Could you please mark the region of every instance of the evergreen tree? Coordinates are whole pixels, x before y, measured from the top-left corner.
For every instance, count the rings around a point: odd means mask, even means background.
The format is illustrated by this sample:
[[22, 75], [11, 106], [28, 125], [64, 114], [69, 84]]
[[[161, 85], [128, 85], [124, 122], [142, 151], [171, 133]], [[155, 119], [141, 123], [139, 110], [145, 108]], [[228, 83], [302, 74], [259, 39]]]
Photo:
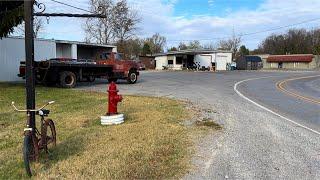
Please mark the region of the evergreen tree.
[[142, 54], [144, 55], [151, 54], [151, 49], [149, 44], [148, 43], [144, 43], [142, 50]]
[[0, 38], [2, 37], [6, 37], [9, 33], [13, 32], [14, 28], [15, 27], [22, 23], [23, 19], [24, 12], [23, 9], [23, 1], [18, 1], [3, 0], [5, 1], [0, 1]]
[[241, 56], [249, 55], [249, 49], [247, 49], [245, 45], [241, 45], [243, 46], [240, 46], [239, 52]]

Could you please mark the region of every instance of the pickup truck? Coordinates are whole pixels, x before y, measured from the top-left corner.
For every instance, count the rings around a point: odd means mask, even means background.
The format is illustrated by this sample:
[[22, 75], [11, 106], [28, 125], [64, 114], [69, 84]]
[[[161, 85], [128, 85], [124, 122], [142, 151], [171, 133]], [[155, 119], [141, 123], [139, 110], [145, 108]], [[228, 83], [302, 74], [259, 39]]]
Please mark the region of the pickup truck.
[[[119, 53], [109, 52], [105, 52], [100, 55], [100, 57], [95, 60], [85, 60], [65, 58], [55, 58], [47, 60], [41, 61], [35, 61], [34, 65], [36, 77], [36, 82], [41, 83], [47, 85], [57, 85], [64, 88], [72, 88], [76, 86], [77, 82], [85, 81], [92, 82], [97, 78], [106, 78], [110, 82], [114, 81], [115, 82], [119, 79], [127, 80], [128, 83], [132, 84], [136, 83], [139, 75], [138, 66], [135, 61], [128, 60], [124, 60]], [[25, 78], [25, 63], [23, 60], [20, 64], [19, 72], [18, 76], [24, 78]]]

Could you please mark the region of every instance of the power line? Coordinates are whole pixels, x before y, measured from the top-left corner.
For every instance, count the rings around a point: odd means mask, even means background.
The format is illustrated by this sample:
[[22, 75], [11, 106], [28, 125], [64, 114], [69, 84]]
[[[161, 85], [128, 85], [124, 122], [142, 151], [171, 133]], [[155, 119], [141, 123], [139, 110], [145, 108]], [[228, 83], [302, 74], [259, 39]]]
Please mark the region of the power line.
[[[296, 23], [283, 26], [274, 27], [269, 29], [253, 32], [249, 33], [239, 34], [237, 35], [241, 37], [244, 36], [248, 36], [257, 34], [267, 32], [273, 31], [281, 29], [286, 28], [303, 24], [315, 21], [320, 20], [320, 18], [313, 18], [315, 19], [311, 19], [303, 21]], [[196, 41], [194, 40], [203, 41], [214, 40], [230, 38], [230, 36], [227, 36], [223, 37], [210, 38], [202, 39], [197, 39], [181, 40], [168, 40], [166, 41], [172, 42], [176, 42], [181, 41], [179, 42], [190, 41]]]
[[289, 25], [276, 27], [269, 29], [261, 31], [260, 31], [249, 33], [243, 34], [239, 36], [255, 35], [254, 34], [262, 33], [266, 32], [273, 31], [281, 29], [290, 27], [299, 25], [304, 24], [306, 23], [315, 21], [320, 20], [320, 18], [315, 18], [313, 19], [302, 21], [298, 23], [291, 24]]
[[50, 0], [56, 3], [61, 4], [66, 6], [71, 7], [75, 9], [81, 10], [86, 12], [93, 13], [95, 13], [88, 10], [78, 7], [72, 5], [62, 2], [55, 0]]

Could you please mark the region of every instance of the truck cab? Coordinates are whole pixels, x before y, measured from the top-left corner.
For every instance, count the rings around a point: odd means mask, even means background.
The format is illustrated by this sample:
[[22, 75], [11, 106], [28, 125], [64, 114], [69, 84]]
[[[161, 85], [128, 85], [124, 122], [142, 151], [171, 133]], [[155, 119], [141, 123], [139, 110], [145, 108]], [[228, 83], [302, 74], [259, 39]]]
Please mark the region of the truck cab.
[[129, 83], [133, 84], [137, 81], [139, 74], [138, 68], [138, 64], [134, 61], [130, 60], [126, 60], [124, 59], [122, 54], [121, 53], [109, 52], [103, 52], [105, 53], [101, 53], [100, 57], [96, 60], [97, 65], [109, 65], [113, 66], [113, 71], [112, 75], [108, 78], [109, 81], [113, 81], [115, 82], [119, 79], [126, 79]]

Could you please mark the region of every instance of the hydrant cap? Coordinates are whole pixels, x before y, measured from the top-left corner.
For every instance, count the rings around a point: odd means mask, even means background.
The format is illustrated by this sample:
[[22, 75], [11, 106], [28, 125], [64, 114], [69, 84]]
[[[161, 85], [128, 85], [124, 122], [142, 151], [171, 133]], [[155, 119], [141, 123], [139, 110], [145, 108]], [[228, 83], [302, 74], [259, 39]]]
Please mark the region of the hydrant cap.
[[109, 87], [108, 91], [117, 91], [117, 87], [115, 83], [113, 82], [112, 81]]

